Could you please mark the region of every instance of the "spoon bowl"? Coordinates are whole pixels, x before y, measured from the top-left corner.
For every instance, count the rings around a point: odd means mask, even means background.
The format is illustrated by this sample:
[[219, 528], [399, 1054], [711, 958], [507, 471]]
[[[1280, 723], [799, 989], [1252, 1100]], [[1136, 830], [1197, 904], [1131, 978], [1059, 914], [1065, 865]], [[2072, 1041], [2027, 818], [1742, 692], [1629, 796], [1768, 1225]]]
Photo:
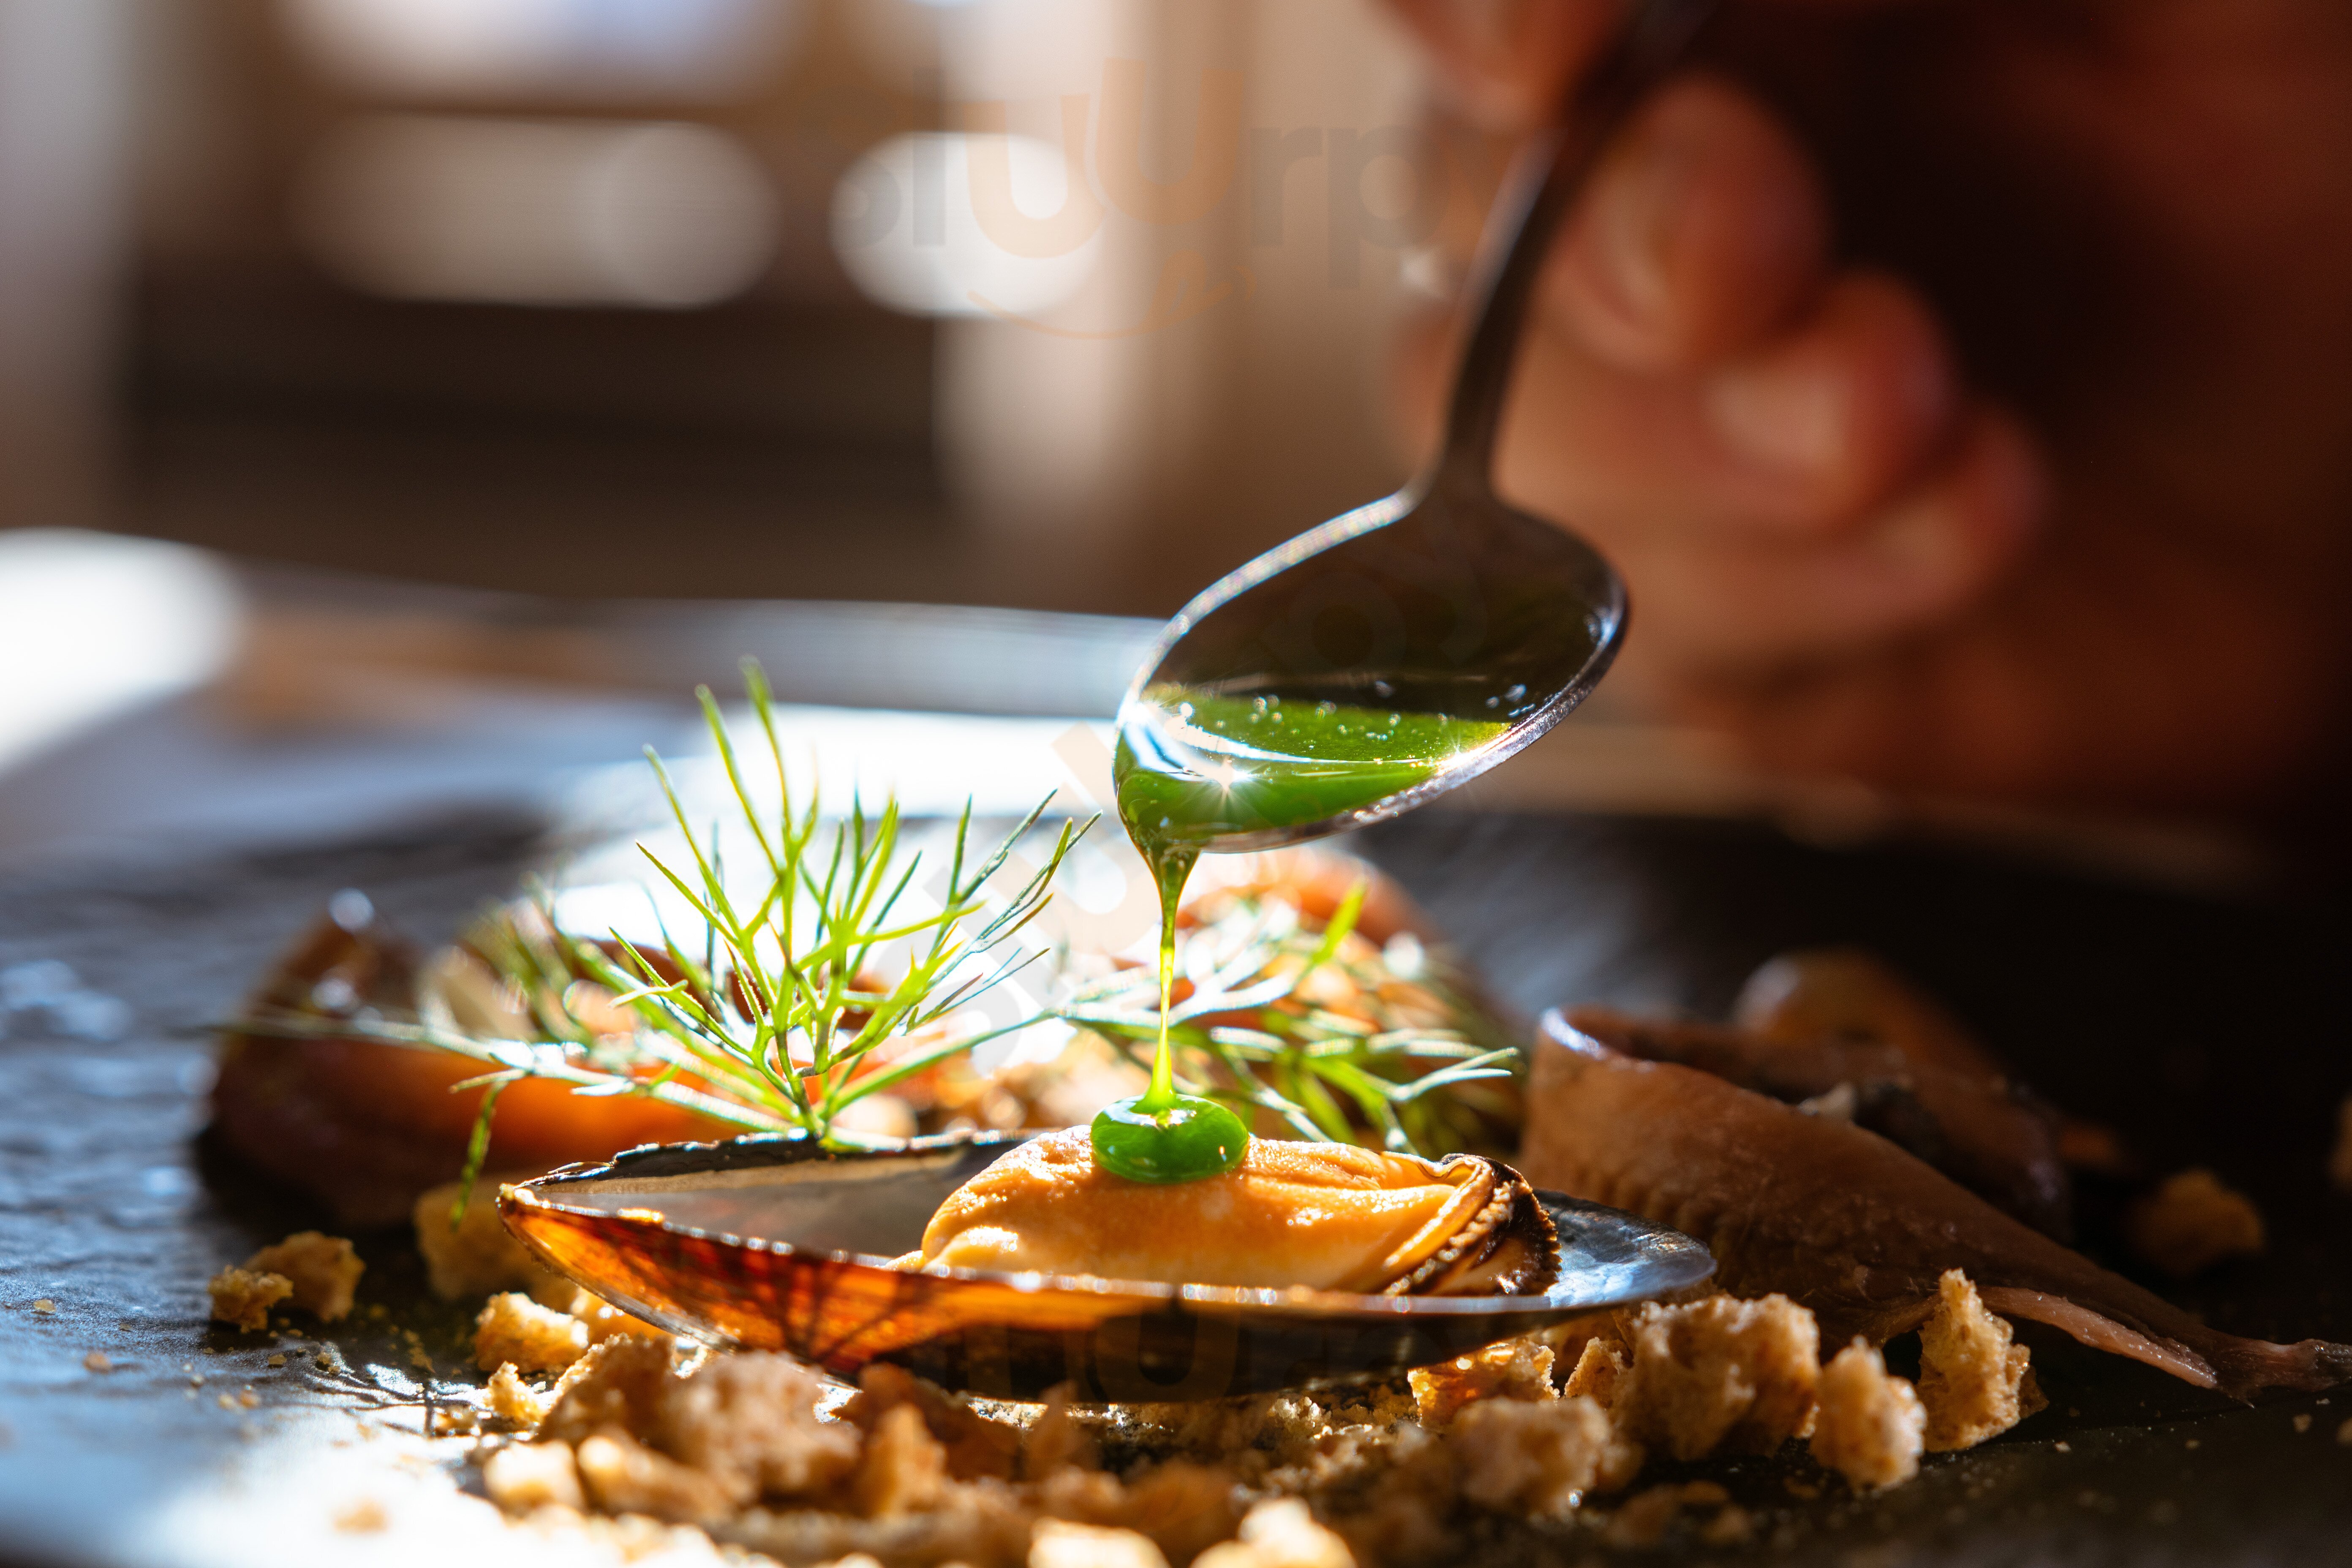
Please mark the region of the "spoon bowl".
[[[1391, 817], [1471, 778], [1531, 743], [1590, 694], [1618, 651], [1627, 617], [1625, 589], [1605, 560], [1576, 536], [1510, 508], [1484, 488], [1443, 471], [1433, 480], [1340, 516], [1267, 552], [1203, 591], [1171, 622], [1120, 710], [1121, 743], [1155, 760], [1157, 775], [1220, 778], [1298, 750], [1283, 744], [1276, 728], [1360, 715], [1363, 744], [1328, 760], [1351, 763], [1315, 816], [1253, 811], [1245, 798], [1196, 846], [1216, 853], [1265, 848]], [[1214, 707], [1250, 713], [1251, 734], [1213, 731], [1200, 713]], [[1385, 761], [1401, 765], [1388, 773], [1366, 765]]]

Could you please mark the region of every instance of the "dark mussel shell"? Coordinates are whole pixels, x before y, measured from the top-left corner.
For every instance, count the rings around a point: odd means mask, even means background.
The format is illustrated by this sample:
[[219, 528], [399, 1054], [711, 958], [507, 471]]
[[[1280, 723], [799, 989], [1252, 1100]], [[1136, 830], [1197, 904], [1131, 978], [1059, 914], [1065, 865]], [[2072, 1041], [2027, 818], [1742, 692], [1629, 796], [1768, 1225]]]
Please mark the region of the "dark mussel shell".
[[610, 1301], [676, 1332], [742, 1348], [787, 1352], [846, 1379], [875, 1361], [891, 1362], [952, 1389], [1029, 1400], [1066, 1381], [1087, 1401], [1147, 1402], [1203, 1399], [1391, 1376], [1588, 1311], [1670, 1294], [1705, 1281], [1715, 1262], [1699, 1242], [1623, 1212], [1539, 1193], [1559, 1235], [1559, 1272], [1542, 1293], [1486, 1297], [1365, 1296], [1311, 1290], [1265, 1290], [1027, 1275], [898, 1270], [888, 1260], [918, 1247], [927, 1221], [945, 1197], [1029, 1133], [929, 1137], [890, 1152], [830, 1152], [797, 1135], [638, 1148], [602, 1165], [569, 1167], [500, 1194], [507, 1226], [547, 1263]]

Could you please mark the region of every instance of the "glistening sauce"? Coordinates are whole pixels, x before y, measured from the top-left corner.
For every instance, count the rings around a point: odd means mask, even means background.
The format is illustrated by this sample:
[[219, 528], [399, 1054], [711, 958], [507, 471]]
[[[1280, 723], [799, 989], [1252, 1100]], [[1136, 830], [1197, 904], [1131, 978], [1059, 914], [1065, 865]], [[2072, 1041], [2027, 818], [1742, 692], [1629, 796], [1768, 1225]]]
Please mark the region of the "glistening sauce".
[[1159, 1037], [1150, 1087], [1143, 1096], [1119, 1102], [1098, 1116], [1092, 1130], [1097, 1158], [1108, 1169], [1144, 1181], [1178, 1181], [1214, 1174], [1241, 1160], [1247, 1136], [1237, 1116], [1213, 1101], [1174, 1092], [1170, 1034], [1176, 915], [1186, 881], [1203, 847], [1236, 836], [1303, 826], [1357, 810], [1428, 781], [1458, 757], [1487, 745], [1507, 729], [1502, 723], [1323, 702], [1286, 702], [1276, 696], [1230, 697], [1172, 686], [1150, 689], [1122, 713], [1113, 778], [1122, 823], [1152, 875], [1160, 902]]

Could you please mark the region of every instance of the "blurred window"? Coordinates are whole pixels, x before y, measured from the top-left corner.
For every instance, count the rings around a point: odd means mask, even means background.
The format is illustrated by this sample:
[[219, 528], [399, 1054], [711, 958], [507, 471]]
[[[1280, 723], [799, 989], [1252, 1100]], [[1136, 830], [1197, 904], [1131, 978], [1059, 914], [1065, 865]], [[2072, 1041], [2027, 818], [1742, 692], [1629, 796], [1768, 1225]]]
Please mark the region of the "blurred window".
[[[1099, 229], [1064, 253], [1033, 257], [1013, 254], [985, 231], [976, 206], [969, 158], [974, 138], [961, 133], [919, 133], [893, 137], [851, 164], [836, 188], [830, 220], [835, 252], [852, 280], [866, 296], [894, 310], [927, 316], [1034, 315], [1072, 299], [1092, 277], [1103, 248]], [[1058, 212], [1069, 195], [1064, 150], [1039, 138], [1013, 135], [1001, 139], [1011, 205], [1029, 218]]]
[[285, 0], [289, 21], [307, 51], [336, 74], [370, 89], [420, 97], [501, 95], [542, 98], [624, 100], [643, 97], [726, 100], [757, 89], [771, 75], [803, 24], [803, 0]]
[[136, 304], [125, 335], [126, 510], [140, 531], [257, 554], [562, 592], [737, 594], [805, 592], [814, 570], [840, 581], [890, 563], [891, 592], [947, 595], [954, 561], [935, 547], [949, 524], [934, 448], [935, 326], [869, 302], [847, 278], [827, 232], [842, 171], [882, 142], [939, 122], [935, 89], [915, 68], [879, 68], [854, 41], [854, 13], [914, 0], [175, 0], [132, 7], [143, 58]]
[[295, 191], [297, 227], [312, 253], [338, 279], [369, 293], [421, 300], [685, 308], [711, 304], [739, 295], [761, 278], [775, 250], [777, 216], [765, 172], [738, 140], [707, 126], [601, 121], [558, 121], [452, 116], [377, 115], [346, 122], [318, 147]]

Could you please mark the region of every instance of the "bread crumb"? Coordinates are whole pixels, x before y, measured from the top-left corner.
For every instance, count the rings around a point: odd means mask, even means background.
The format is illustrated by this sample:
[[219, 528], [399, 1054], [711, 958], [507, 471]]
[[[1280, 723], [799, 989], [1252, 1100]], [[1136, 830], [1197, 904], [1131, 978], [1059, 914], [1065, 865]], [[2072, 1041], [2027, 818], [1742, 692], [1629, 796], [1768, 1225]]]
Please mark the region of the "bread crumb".
[[2352, 1446], [2352, 1418], [2348, 1418], [2336, 1428], [2336, 1440], [2339, 1445]]
[[912, 1405], [919, 1412], [927, 1427], [946, 1450], [949, 1474], [959, 1481], [983, 1476], [1007, 1479], [1013, 1473], [1019, 1456], [1021, 1435], [1017, 1430], [980, 1415], [967, 1397], [951, 1394], [896, 1366], [879, 1363], [868, 1365], [859, 1375], [859, 1393], [842, 1407], [841, 1418], [871, 1432], [883, 1413], [900, 1405]]
[[586, 1325], [590, 1343], [596, 1343], [621, 1334], [629, 1334], [667, 1342], [673, 1337], [665, 1330], [604, 1300], [586, 1289], [573, 1286], [560, 1310], [565, 1310]]
[[2028, 1347], [2014, 1344], [2011, 1325], [1985, 1309], [1974, 1286], [1961, 1271], [1954, 1269], [1941, 1276], [1937, 1304], [1921, 1330], [1921, 1372], [1916, 1392], [1927, 1414], [1923, 1442], [1927, 1452], [1943, 1452], [1970, 1447], [2006, 1430], [2046, 1405], [2032, 1378]]
[[2291, 1423], [2294, 1430], [2299, 1435], [2309, 1431], [2313, 1422], [2313, 1416], [2307, 1413], [2300, 1413], [2294, 1415]]
[[358, 1533], [370, 1533], [386, 1530], [389, 1521], [386, 1510], [381, 1502], [372, 1498], [361, 1498], [347, 1504], [333, 1514], [332, 1522], [337, 1531]]
[[[683, 1379], [673, 1374], [671, 1342], [625, 1337], [594, 1346], [547, 1396], [533, 1395], [509, 1368], [493, 1377], [492, 1406], [519, 1420], [545, 1406], [541, 1437], [579, 1442], [577, 1461], [586, 1492], [604, 1508], [677, 1520], [705, 1520], [738, 1510], [759, 1498], [791, 1499], [831, 1492], [861, 1462], [856, 1429], [817, 1415], [824, 1385], [814, 1372], [788, 1357], [756, 1352], [712, 1358]], [[860, 1483], [872, 1489], [874, 1506], [908, 1512], [936, 1500], [939, 1489], [920, 1485], [921, 1446], [908, 1441], [906, 1422], [936, 1451], [918, 1410], [905, 1405], [903, 1422], [890, 1424], [890, 1441], [869, 1445]]]
[[281, 1275], [290, 1282], [292, 1304], [325, 1321], [339, 1321], [352, 1311], [356, 1286], [366, 1267], [350, 1240], [312, 1230], [291, 1234], [278, 1243], [257, 1250], [244, 1266], [247, 1270]]
[[[589, 1352], [567, 1369], [544, 1391], [532, 1388], [511, 1363], [503, 1363], [488, 1382], [488, 1390], [493, 1415], [534, 1434], [549, 1422], [551, 1413], [568, 1392], [598, 1372], [599, 1356], [594, 1346]], [[586, 1427], [576, 1427], [569, 1436], [575, 1441]]]
[[491, 1455], [483, 1465], [483, 1487], [491, 1500], [509, 1513], [526, 1513], [541, 1507], [553, 1505], [577, 1510], [586, 1507], [579, 1470], [572, 1447], [561, 1443], [510, 1445]]
[[[930, 1432], [919, 1410], [913, 1405], [898, 1405], [884, 1412], [869, 1435], [850, 1490], [857, 1511], [867, 1518], [889, 1518], [923, 1511], [935, 1506], [948, 1485], [947, 1452]], [[1150, 1547], [1155, 1560], [1160, 1556], [1157, 1547]]]
[[1909, 1382], [1887, 1373], [1880, 1352], [1858, 1337], [1823, 1368], [1817, 1384], [1815, 1424], [1810, 1445], [1815, 1461], [1840, 1473], [1858, 1490], [1880, 1489], [1907, 1481], [1916, 1475], [1927, 1418], [1924, 1405]]
[[550, 1390], [551, 1404], [537, 1432], [540, 1438], [575, 1442], [605, 1426], [616, 1426], [637, 1436], [650, 1435], [664, 1391], [673, 1381], [673, 1354], [669, 1345], [626, 1337], [592, 1347]]
[[1356, 1559], [1342, 1537], [1316, 1521], [1307, 1503], [1296, 1498], [1279, 1498], [1258, 1502], [1241, 1521], [1235, 1541], [1213, 1545], [1193, 1561], [1192, 1568], [1357, 1568]]
[[2174, 1278], [2187, 1279], [2231, 1257], [2260, 1255], [2265, 1246], [2264, 1226], [2259, 1211], [2248, 1197], [2222, 1184], [2210, 1170], [2196, 1167], [2169, 1176], [2126, 1214], [2124, 1226], [2126, 1240], [2137, 1254]]
[[281, 1368], [286, 1366], [288, 1358], [284, 1352], [272, 1353], [268, 1359], [267, 1365], [272, 1368]]
[[525, 1383], [514, 1363], [505, 1361], [494, 1371], [486, 1390], [493, 1415], [528, 1431], [537, 1429], [555, 1403], [553, 1393], [542, 1393]]
[[1810, 1431], [1818, 1371], [1818, 1328], [1811, 1311], [1775, 1293], [1748, 1301], [1721, 1294], [1683, 1306], [1646, 1305], [1633, 1316], [1626, 1334], [1632, 1362], [1617, 1381], [1612, 1411], [1620, 1428], [1638, 1444], [1685, 1461], [1719, 1452], [1766, 1453]]
[[1568, 1396], [1582, 1395], [1592, 1398], [1605, 1409], [1613, 1405], [1620, 1379], [1630, 1364], [1622, 1342], [1594, 1337], [1586, 1341], [1561, 1392]]
[[1065, 1383], [1048, 1390], [1041, 1413], [1022, 1436], [1020, 1469], [1024, 1479], [1040, 1480], [1067, 1468], [1091, 1472], [1100, 1468], [1099, 1446], [1072, 1413], [1073, 1384]]
[[1507, 1340], [1436, 1366], [1411, 1371], [1408, 1376], [1421, 1422], [1433, 1430], [1442, 1429], [1465, 1405], [1487, 1399], [1550, 1400], [1559, 1394], [1551, 1377], [1555, 1352], [1526, 1337]]
[[455, 1181], [435, 1188], [419, 1197], [411, 1213], [416, 1243], [425, 1262], [430, 1288], [441, 1300], [457, 1300], [509, 1289], [523, 1289], [543, 1304], [560, 1308], [568, 1303], [577, 1286], [551, 1273], [509, 1232], [498, 1212], [496, 1198], [502, 1182], [485, 1177], [473, 1184], [460, 1224], [453, 1229], [449, 1218], [463, 1187]]
[[474, 1351], [477, 1366], [488, 1372], [509, 1362], [522, 1371], [556, 1371], [570, 1366], [585, 1353], [590, 1344], [586, 1326], [572, 1316], [542, 1307], [520, 1291], [510, 1291], [493, 1296], [477, 1317]]
[[32, 1310], [37, 1313], [46, 1315], [54, 1313], [57, 1306], [52, 1299], [41, 1298], [35, 1300], [32, 1304]]
[[751, 1352], [712, 1359], [686, 1377], [663, 1385], [655, 1414], [653, 1441], [659, 1450], [721, 1480], [742, 1497], [799, 1498], [827, 1491], [859, 1464], [858, 1432], [845, 1423], [819, 1418], [816, 1408], [825, 1386], [814, 1370], [782, 1354]]
[[1027, 1568], [1169, 1568], [1167, 1557], [1149, 1537], [1129, 1529], [1104, 1528], [1045, 1519], [1036, 1522], [1027, 1560]]
[[[1237, 1477], [1227, 1468], [1172, 1458], [1130, 1469], [1124, 1480], [1117, 1476], [1065, 1468], [1034, 1489], [1036, 1510], [1053, 1517], [1099, 1527], [1136, 1531], [1150, 1540], [1170, 1562], [1188, 1563], [1212, 1545], [1231, 1539], [1240, 1520]], [[994, 1481], [985, 1479], [954, 1488], [955, 1497], [1002, 1495], [1003, 1489]]]
[[248, 1387], [240, 1391], [236, 1397], [237, 1404], [244, 1408], [250, 1409], [257, 1407], [260, 1400], [255, 1391]]
[[1610, 1489], [1627, 1483], [1641, 1467], [1642, 1450], [1618, 1436], [1602, 1406], [1587, 1396], [1536, 1402], [1498, 1398], [1473, 1404], [1455, 1415], [1445, 1439], [1457, 1458], [1461, 1496], [1479, 1506], [1558, 1519], [1573, 1510], [1587, 1491]]
[[640, 1513], [672, 1521], [695, 1522], [718, 1520], [738, 1510], [749, 1500], [739, 1496], [717, 1479], [653, 1450], [616, 1427], [587, 1436], [575, 1449], [575, 1462], [583, 1489], [602, 1509], [617, 1513]]
[[112, 1360], [101, 1350], [92, 1350], [85, 1355], [82, 1363], [86, 1370], [94, 1373], [103, 1373], [110, 1372], [113, 1367]]
[[246, 1332], [258, 1332], [267, 1328], [268, 1309], [292, 1294], [293, 1283], [282, 1275], [232, 1267], [223, 1269], [208, 1282], [212, 1319], [229, 1323]]

